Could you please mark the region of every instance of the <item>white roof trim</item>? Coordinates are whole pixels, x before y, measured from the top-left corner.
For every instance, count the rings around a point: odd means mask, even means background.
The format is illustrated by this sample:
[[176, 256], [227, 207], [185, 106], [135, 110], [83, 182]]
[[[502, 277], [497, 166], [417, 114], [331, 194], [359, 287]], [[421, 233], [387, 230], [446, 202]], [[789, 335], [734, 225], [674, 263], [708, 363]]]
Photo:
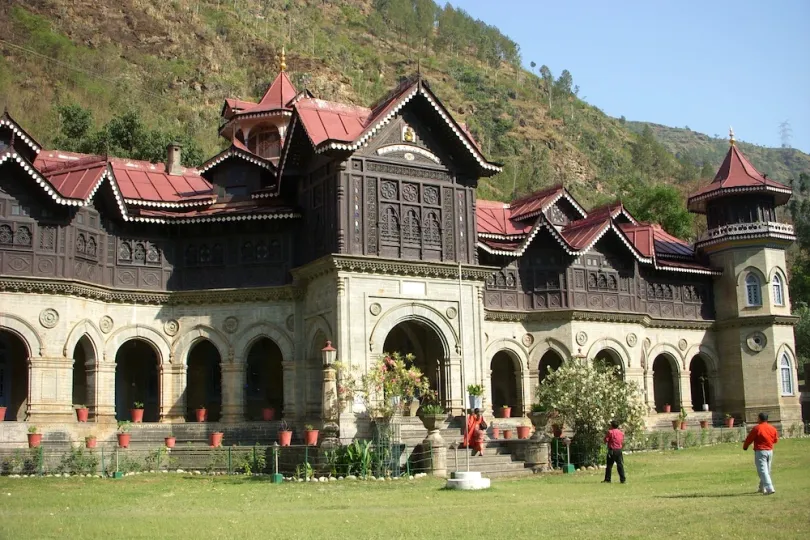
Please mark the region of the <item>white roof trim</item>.
[[518, 240], [526, 237], [526, 233], [522, 233], [509, 235], [477, 232], [477, 236], [480, 238], [486, 238], [500, 240]]
[[0, 165], [8, 160], [12, 159], [18, 163], [45, 191], [53, 200], [59, 204], [67, 206], [82, 206], [87, 203], [81, 199], [73, 199], [63, 198], [52, 186], [49, 181], [44, 178], [37, 170], [34, 166], [29, 164], [26, 159], [15, 152], [6, 152], [0, 159]]
[[272, 171], [272, 166], [268, 165], [263, 159], [258, 157], [249, 155], [240, 149], [237, 149], [232, 147], [219, 155], [213, 158], [198, 171], [200, 175], [216, 166], [230, 157], [235, 156], [266, 169]]
[[199, 206], [207, 206], [217, 201], [214, 197], [209, 199], [189, 202], [174, 203], [172, 202], [154, 201], [138, 199], [124, 199], [125, 203], [130, 205], [137, 206], [168, 208], [185, 208]]
[[[559, 193], [554, 198], [537, 210], [522, 216], [517, 219], [521, 220], [531, 218], [543, 213], [562, 198], [565, 198], [579, 212], [583, 219], [588, 218], [588, 213], [579, 204], [567, 191], [564, 187], [561, 187]], [[510, 210], [513, 203], [509, 203]]]
[[20, 127], [16, 125], [13, 121], [6, 119], [0, 119], [0, 127], [7, 126], [32, 149], [35, 153], [39, 154], [41, 148], [28, 136], [22, 131]]
[[758, 184], [760, 185], [750, 186], [722, 187], [696, 196], [689, 197], [688, 204], [714, 198], [718, 193], [726, 194], [730, 193], [751, 192], [759, 191], [763, 190], [772, 191], [779, 193], [792, 194], [792, 189], [789, 187], [779, 187], [768, 184]]
[[278, 196], [278, 192], [263, 192], [261, 193], [255, 193], [251, 194], [251, 198], [254, 199], [260, 199], [276, 197]]
[[384, 155], [395, 152], [401, 152], [418, 154], [438, 164], [441, 164], [439, 157], [427, 150], [418, 146], [409, 144], [394, 144], [381, 147], [376, 150], [377, 155]]
[[245, 221], [294, 218], [301, 218], [300, 214], [290, 212], [281, 214], [252, 214], [232, 216], [215, 216], [207, 217], [185, 218], [180, 217], [172, 219], [161, 218], [139, 217], [128, 218], [129, 220], [138, 222], [162, 224], [190, 224], [216, 222]]

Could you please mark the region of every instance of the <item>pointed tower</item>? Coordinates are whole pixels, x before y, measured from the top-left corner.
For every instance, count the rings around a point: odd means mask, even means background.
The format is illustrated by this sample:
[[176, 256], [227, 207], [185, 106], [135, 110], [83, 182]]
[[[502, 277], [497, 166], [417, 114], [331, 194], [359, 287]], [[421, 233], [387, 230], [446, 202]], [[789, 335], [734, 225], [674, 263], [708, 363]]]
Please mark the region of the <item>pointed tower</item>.
[[759, 412], [768, 412], [772, 420], [790, 424], [801, 420], [794, 355], [795, 347], [787, 282], [785, 250], [795, 239], [793, 226], [777, 221], [776, 209], [788, 202], [792, 192], [789, 187], [769, 179], [757, 171], [736, 146], [733, 131], [730, 131], [730, 148], [712, 183], [688, 198], [689, 211], [707, 215], [707, 232], [695, 245], [696, 250], [708, 257], [714, 267], [722, 269], [722, 276], [715, 279], [716, 331], [721, 380], [721, 401], [724, 411], [747, 422], [755, 422]]

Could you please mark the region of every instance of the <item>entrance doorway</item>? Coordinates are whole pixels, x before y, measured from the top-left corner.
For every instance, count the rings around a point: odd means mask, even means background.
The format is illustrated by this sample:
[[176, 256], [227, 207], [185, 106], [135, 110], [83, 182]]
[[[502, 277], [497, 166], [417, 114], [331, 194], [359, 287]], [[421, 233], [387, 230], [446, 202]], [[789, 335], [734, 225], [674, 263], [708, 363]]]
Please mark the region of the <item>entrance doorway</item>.
[[26, 415], [28, 391], [28, 353], [24, 342], [11, 332], [0, 330], [0, 407], [6, 407], [5, 421], [24, 421]]
[[246, 373], [245, 416], [246, 420], [261, 420], [263, 408], [271, 407], [276, 409], [277, 418], [283, 414], [284, 395], [282, 359], [282, 354], [275, 342], [268, 338], [260, 338], [251, 345], [247, 358]]
[[131, 420], [131, 410], [136, 402], [144, 404], [143, 422], [159, 422], [159, 386], [158, 367], [159, 361], [157, 352], [151, 344], [141, 339], [132, 339], [121, 345], [116, 354], [115, 389], [115, 399], [116, 419], [120, 421]]
[[393, 327], [386, 337], [383, 350], [389, 353], [397, 352], [403, 355], [414, 354], [414, 364], [429, 380], [431, 389], [436, 393], [438, 401], [446, 410], [450, 410], [449, 395], [449, 374], [448, 365], [442, 341], [436, 331], [420, 321], [412, 320], [406, 320]]
[[186, 394], [186, 421], [192, 421], [196, 419], [196, 408], [205, 407], [209, 421], [219, 421], [221, 414], [221, 381], [220, 354], [216, 347], [208, 340], [202, 340], [194, 345], [190, 351], [188, 356]]

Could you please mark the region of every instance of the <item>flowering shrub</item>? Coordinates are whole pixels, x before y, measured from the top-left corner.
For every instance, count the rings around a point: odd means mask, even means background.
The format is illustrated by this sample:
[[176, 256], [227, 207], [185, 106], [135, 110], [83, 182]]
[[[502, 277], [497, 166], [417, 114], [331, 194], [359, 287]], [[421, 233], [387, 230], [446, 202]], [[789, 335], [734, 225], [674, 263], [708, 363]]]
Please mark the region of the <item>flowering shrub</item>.
[[384, 354], [361, 378], [361, 393], [366, 409], [371, 417], [378, 418], [389, 418], [399, 411], [403, 401], [422, 398], [430, 395], [429, 380], [413, 365], [414, 357], [411, 353], [404, 356], [397, 353]]
[[598, 367], [589, 362], [580, 362], [573, 358], [548, 375], [537, 388], [536, 396], [539, 406], [559, 413], [560, 419], [573, 428], [575, 433], [572, 449], [572, 456], [576, 455], [580, 465], [593, 465], [599, 463], [599, 452], [604, 436], [611, 420], [617, 420], [629, 441], [643, 434], [646, 411], [641, 390], [636, 383], [620, 380], [613, 371]]

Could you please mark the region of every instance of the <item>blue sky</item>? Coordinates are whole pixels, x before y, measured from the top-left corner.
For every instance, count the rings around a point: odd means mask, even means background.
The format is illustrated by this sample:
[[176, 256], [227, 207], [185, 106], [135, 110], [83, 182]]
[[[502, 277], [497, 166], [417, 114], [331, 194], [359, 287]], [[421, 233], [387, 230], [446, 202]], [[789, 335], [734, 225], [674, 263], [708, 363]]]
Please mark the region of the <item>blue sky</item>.
[[810, 0], [671, 1], [585, 0], [548, 2], [541, 0], [454, 0], [450, 3], [500, 30], [519, 44], [526, 69], [531, 61], [549, 66], [555, 76], [568, 68], [584, 99], [612, 116], [659, 123], [726, 137], [731, 125], [738, 139], [766, 146], [781, 146], [779, 124], [788, 119], [792, 128], [792, 146], [810, 154]]

